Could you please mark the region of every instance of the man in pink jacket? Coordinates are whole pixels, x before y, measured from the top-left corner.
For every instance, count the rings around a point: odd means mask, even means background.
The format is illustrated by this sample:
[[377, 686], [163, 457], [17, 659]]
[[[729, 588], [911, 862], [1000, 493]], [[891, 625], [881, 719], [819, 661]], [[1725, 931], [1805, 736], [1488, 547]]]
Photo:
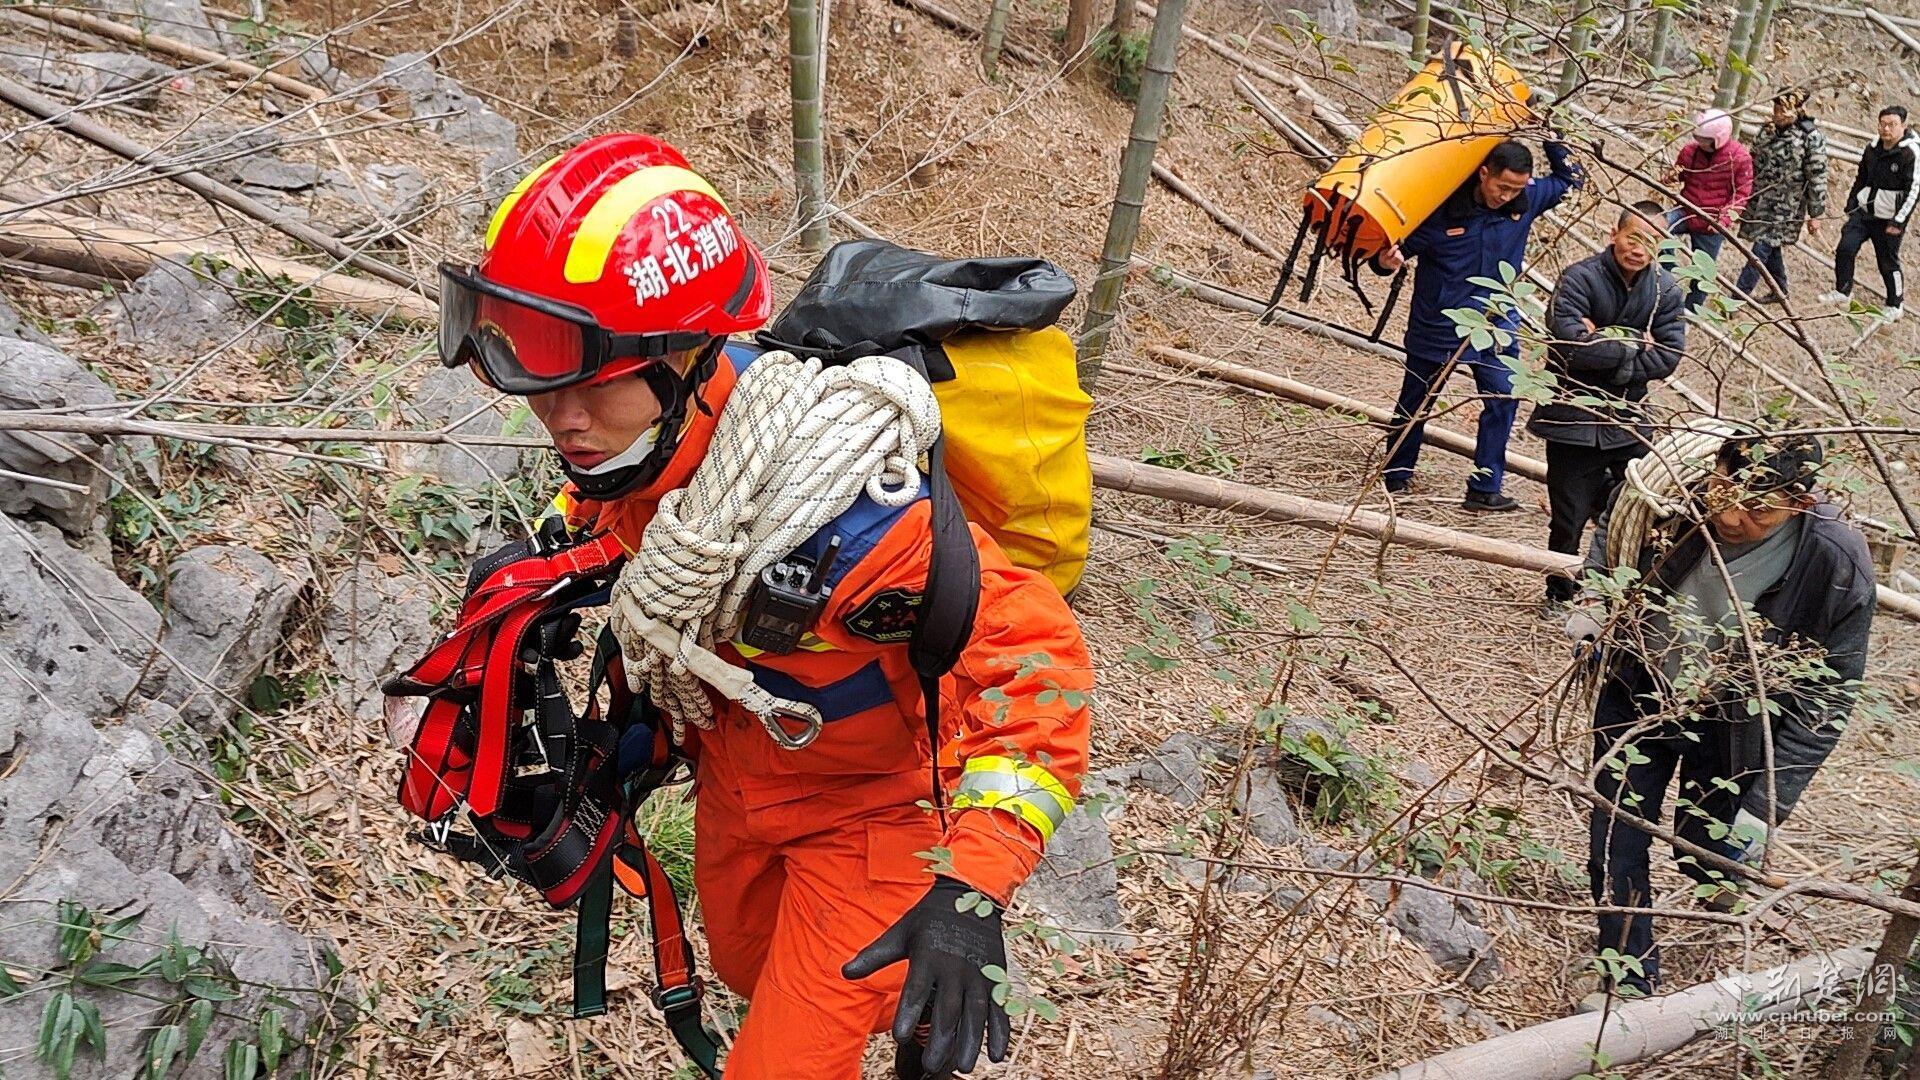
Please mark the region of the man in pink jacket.
[[[1667, 219], [1673, 235], [1686, 239], [1692, 249], [1717, 260], [1727, 233], [1732, 230], [1753, 193], [1753, 162], [1747, 147], [1735, 138], [1735, 123], [1726, 111], [1712, 107], [1697, 115], [1693, 139], [1681, 149], [1675, 165], [1662, 179], [1668, 186], [1679, 184], [1681, 205], [1668, 212]], [[1690, 283], [1686, 309], [1695, 311], [1706, 297], [1698, 282]]]

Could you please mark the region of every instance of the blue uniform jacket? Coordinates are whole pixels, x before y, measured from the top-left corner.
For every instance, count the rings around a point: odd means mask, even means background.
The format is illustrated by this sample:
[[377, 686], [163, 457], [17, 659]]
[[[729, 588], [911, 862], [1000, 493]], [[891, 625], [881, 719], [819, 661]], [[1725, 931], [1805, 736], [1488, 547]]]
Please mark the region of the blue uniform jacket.
[[[1454, 322], [1445, 313], [1448, 309], [1485, 306], [1489, 290], [1468, 280], [1477, 276], [1500, 281], [1499, 265], [1505, 262], [1517, 272], [1523, 268], [1526, 244], [1533, 221], [1583, 184], [1584, 177], [1564, 144], [1549, 142], [1544, 146], [1552, 174], [1536, 178], [1519, 196], [1497, 210], [1483, 207], [1474, 199], [1477, 173], [1399, 244], [1406, 259], [1417, 259], [1404, 343], [1410, 357], [1437, 363], [1448, 359], [1463, 340]], [[1461, 356], [1462, 363], [1500, 364], [1498, 356], [1468, 348]], [[1508, 313], [1495, 316], [1496, 324], [1511, 330], [1517, 317]], [[1516, 354], [1511, 344], [1505, 353]]]

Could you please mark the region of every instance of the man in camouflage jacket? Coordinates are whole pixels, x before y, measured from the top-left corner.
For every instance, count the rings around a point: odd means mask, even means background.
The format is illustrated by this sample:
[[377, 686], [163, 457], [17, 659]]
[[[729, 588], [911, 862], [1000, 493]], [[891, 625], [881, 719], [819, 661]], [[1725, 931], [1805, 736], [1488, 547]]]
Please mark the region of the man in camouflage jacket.
[[1826, 212], [1827, 140], [1801, 108], [1805, 95], [1799, 91], [1786, 91], [1773, 100], [1772, 122], [1763, 126], [1751, 145], [1755, 188], [1740, 227], [1740, 238], [1751, 245], [1755, 259], [1744, 268], [1736, 284], [1741, 292], [1753, 295], [1764, 265], [1770, 288], [1757, 299], [1772, 303], [1787, 292], [1783, 249], [1799, 241], [1803, 222], [1817, 234], [1819, 217]]

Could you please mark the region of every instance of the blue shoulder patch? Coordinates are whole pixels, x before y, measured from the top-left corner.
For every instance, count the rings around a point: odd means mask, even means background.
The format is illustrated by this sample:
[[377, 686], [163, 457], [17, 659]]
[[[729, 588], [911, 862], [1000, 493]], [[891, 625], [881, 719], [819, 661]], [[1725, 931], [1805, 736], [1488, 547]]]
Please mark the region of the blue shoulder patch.
[[850, 508], [798, 546], [793, 553], [817, 564], [831, 539], [837, 535], [840, 540], [840, 549], [825, 584], [834, 587], [844, 575], [867, 556], [911, 507], [930, 496], [929, 482], [922, 475], [917, 500], [902, 507], [886, 507], [876, 502], [863, 492]]
[[743, 373], [765, 350], [755, 343], [748, 341], [730, 341], [723, 348], [724, 357], [732, 364], [736, 375]]

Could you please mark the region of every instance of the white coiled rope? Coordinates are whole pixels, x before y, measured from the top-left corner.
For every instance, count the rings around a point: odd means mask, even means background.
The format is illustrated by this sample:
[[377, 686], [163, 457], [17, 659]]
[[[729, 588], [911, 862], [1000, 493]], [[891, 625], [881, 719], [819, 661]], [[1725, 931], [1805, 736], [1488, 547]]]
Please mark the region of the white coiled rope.
[[1734, 424], [1714, 416], [1692, 420], [1686, 428], [1672, 431], [1653, 443], [1648, 453], [1630, 462], [1609, 525], [1606, 553], [1608, 567], [1635, 566], [1655, 521], [1687, 512], [1688, 494], [1713, 472], [1721, 445], [1740, 430]]
[[[919, 461], [941, 431], [938, 403], [925, 379], [908, 364], [878, 355], [831, 367], [772, 351], [757, 359], [743, 374], [720, 415], [711, 447], [687, 486], [666, 494], [614, 588], [612, 624], [633, 690], [644, 690], [672, 722], [676, 739], [684, 737], [686, 724], [710, 729], [713, 709], [701, 681], [755, 713], [780, 745], [797, 748], [817, 733], [821, 717], [812, 706], [777, 698], [755, 684], [750, 673], [715, 656], [711, 647], [736, 635], [746, 595], [762, 571], [847, 510], [863, 493], [886, 507], [903, 507], [919, 496]], [[806, 724], [798, 737], [781, 726], [783, 716]]]

